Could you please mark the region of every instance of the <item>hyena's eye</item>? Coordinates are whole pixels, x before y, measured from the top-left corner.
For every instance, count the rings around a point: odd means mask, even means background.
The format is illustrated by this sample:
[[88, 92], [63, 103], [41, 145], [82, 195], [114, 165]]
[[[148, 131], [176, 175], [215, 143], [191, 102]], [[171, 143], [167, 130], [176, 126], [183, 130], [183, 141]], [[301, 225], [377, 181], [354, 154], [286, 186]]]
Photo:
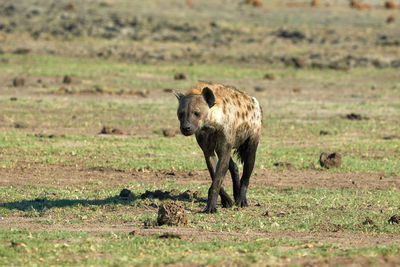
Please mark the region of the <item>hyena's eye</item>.
[[200, 117], [201, 113], [200, 115], [200, 112], [194, 111], [193, 113], [196, 117]]

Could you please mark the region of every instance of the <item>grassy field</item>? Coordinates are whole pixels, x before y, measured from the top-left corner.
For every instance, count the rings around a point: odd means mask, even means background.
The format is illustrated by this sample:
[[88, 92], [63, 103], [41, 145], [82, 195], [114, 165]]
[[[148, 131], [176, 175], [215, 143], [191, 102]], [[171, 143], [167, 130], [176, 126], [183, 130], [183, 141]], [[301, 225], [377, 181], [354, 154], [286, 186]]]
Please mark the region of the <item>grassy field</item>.
[[[271, 1], [258, 8], [233, 1], [153, 1], [149, 3], [123, 0], [87, 1], [71, 6], [69, 1], [60, 0], [52, 6], [46, 1], [8, 1], [0, 4], [0, 154], [0, 266], [7, 266], [125, 266], [138, 265], [263, 266], [267, 265], [290, 266], [395, 266], [400, 264], [400, 225], [389, 218], [400, 213], [400, 78], [397, 63], [400, 53], [397, 45], [398, 23], [386, 24], [385, 18], [399, 10], [385, 10], [378, 1], [371, 1], [372, 8], [362, 11], [349, 8], [347, 1], [335, 1], [312, 9], [306, 2]], [[177, 101], [171, 89], [185, 92], [199, 80], [213, 81], [234, 86], [258, 99], [263, 109], [263, 130], [248, 194], [249, 207], [224, 209], [218, 204], [218, 214], [203, 214], [210, 180], [201, 151], [194, 137], [181, 136], [176, 115]], [[182, 203], [189, 223], [183, 226], [157, 226], [158, 208], [169, 201]], [[319, 163], [321, 152], [338, 152], [343, 159], [340, 167], [325, 169]], [[118, 129], [120, 134], [101, 134], [104, 126]], [[223, 184], [228, 194], [233, 190], [228, 174]], [[133, 195], [127, 199], [120, 196], [121, 189], [129, 189]], [[183, 73], [187, 79], [173, 79], [177, 73]], [[69, 83], [63, 81], [66, 75], [72, 79]], [[18, 78], [23, 78], [23, 84], [16, 84]]]

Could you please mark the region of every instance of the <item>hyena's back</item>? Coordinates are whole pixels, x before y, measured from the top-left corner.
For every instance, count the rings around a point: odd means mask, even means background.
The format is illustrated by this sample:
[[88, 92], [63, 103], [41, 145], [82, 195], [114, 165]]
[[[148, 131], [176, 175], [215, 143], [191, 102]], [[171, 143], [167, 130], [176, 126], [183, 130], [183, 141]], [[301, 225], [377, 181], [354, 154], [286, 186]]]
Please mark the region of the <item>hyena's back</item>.
[[194, 95], [201, 94], [202, 89], [206, 87], [210, 88], [213, 92], [215, 96], [215, 105], [210, 110], [207, 117], [207, 121], [206, 125], [216, 127], [224, 131], [229, 143], [230, 141], [234, 149], [237, 148], [250, 138], [258, 142], [261, 133], [262, 123], [262, 110], [258, 101], [253, 97], [249, 96], [233, 87], [220, 84], [205, 82], [200, 82], [197, 87], [191, 89], [188, 93]]

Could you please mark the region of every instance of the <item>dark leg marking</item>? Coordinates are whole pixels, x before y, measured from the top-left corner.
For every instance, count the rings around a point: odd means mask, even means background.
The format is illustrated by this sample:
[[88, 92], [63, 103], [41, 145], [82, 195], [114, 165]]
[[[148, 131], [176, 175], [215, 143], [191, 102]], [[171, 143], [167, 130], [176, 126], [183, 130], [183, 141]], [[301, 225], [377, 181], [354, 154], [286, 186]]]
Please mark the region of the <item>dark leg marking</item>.
[[229, 166], [229, 170], [231, 175], [233, 186], [233, 192], [235, 203], [238, 199], [240, 194], [240, 186], [239, 175], [239, 171], [237, 166], [235, 162], [230, 158]]
[[248, 206], [246, 195], [249, 184], [250, 177], [253, 170], [256, 156], [256, 152], [258, 144], [258, 141], [254, 142], [255, 141], [251, 141], [246, 144], [245, 152], [246, 151], [245, 155], [243, 155], [243, 163], [244, 161], [243, 172], [242, 177], [240, 181], [240, 190], [239, 197], [235, 202], [236, 206], [243, 207]]

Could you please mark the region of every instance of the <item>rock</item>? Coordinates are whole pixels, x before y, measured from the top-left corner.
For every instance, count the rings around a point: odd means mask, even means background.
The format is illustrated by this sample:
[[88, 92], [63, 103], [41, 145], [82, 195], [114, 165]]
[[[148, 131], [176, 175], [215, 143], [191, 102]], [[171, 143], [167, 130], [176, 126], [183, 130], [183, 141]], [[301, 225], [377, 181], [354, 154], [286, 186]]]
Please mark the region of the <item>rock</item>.
[[163, 204], [159, 207], [158, 214], [157, 222], [159, 226], [166, 224], [169, 225], [173, 225], [178, 226], [183, 225], [187, 225], [188, 222], [186, 213], [182, 204], [178, 202], [170, 201]]
[[389, 224], [395, 224], [393, 223], [400, 224], [400, 214], [395, 214], [397, 215], [393, 215], [388, 221]]
[[289, 65], [292, 65], [297, 68], [303, 68], [305, 66], [305, 62], [303, 58], [297, 57], [293, 57], [292, 59], [291, 57], [291, 62], [289, 62]]
[[170, 129], [165, 129], [161, 132], [163, 132], [164, 137], [174, 137], [175, 135], [175, 131], [174, 131]]
[[312, 0], [311, 2], [311, 6], [314, 7], [319, 7], [321, 4], [319, 0]]
[[267, 88], [261, 87], [254, 87], [254, 90], [257, 92], [264, 92], [266, 89]]
[[385, 4], [385, 8], [388, 9], [395, 9], [396, 7], [396, 5], [394, 1], [386, 1]]
[[19, 54], [21, 55], [28, 54], [31, 50], [27, 48], [18, 48], [12, 52], [15, 54]]
[[174, 75], [174, 79], [177, 80], [186, 80], [186, 74], [182, 73], [177, 73]]
[[121, 191], [119, 196], [123, 199], [126, 200], [130, 200], [134, 198], [134, 194], [129, 190], [128, 189], [125, 189], [121, 190]]
[[25, 82], [25, 79], [20, 77], [17, 77], [13, 79], [13, 86], [15, 87], [19, 87], [24, 86]]
[[322, 154], [321, 152], [319, 163], [320, 161], [320, 166], [328, 169], [332, 167], [341, 167], [342, 163], [341, 156], [339, 153], [335, 152], [328, 154], [330, 153], [323, 152]]
[[123, 132], [121, 130], [114, 128], [106, 126], [103, 126], [103, 127], [100, 133], [103, 134], [123, 134]]
[[363, 116], [359, 114], [353, 113], [349, 113], [351, 114], [347, 114], [346, 117], [347, 119], [352, 120], [369, 120], [369, 118], [365, 116]]
[[391, 15], [387, 17], [386, 22], [386, 23], [390, 24], [395, 22], [395, 17], [392, 15]]
[[329, 132], [324, 130], [320, 130], [320, 135], [329, 135], [330, 133]]
[[285, 30], [281, 30], [276, 33], [277, 37], [288, 39], [295, 39], [302, 40], [306, 38], [305, 34], [299, 31], [291, 31]]
[[362, 224], [365, 225], [375, 225], [375, 223], [371, 218], [367, 217], [363, 222]]
[[266, 75], [265, 73], [264, 79], [271, 80], [275, 80], [276, 78], [274, 74], [268, 73]]
[[360, 2], [357, 0], [353, 0], [350, 2], [350, 6], [353, 8], [356, 8], [360, 10], [365, 9], [369, 9], [371, 7], [369, 3], [366, 3]]
[[73, 90], [68, 87], [60, 87], [55, 93], [59, 95], [66, 94], [73, 94], [74, 92]]
[[167, 233], [169, 232], [165, 233], [159, 236], [159, 238], [173, 238], [182, 239], [182, 235], [175, 233]]
[[21, 129], [26, 128], [29, 126], [25, 123], [21, 122], [16, 122], [13, 124], [14, 128], [19, 128]]
[[65, 75], [63, 79], [63, 83], [68, 84], [69, 84], [73, 81], [72, 80], [71, 76], [67, 75]]

